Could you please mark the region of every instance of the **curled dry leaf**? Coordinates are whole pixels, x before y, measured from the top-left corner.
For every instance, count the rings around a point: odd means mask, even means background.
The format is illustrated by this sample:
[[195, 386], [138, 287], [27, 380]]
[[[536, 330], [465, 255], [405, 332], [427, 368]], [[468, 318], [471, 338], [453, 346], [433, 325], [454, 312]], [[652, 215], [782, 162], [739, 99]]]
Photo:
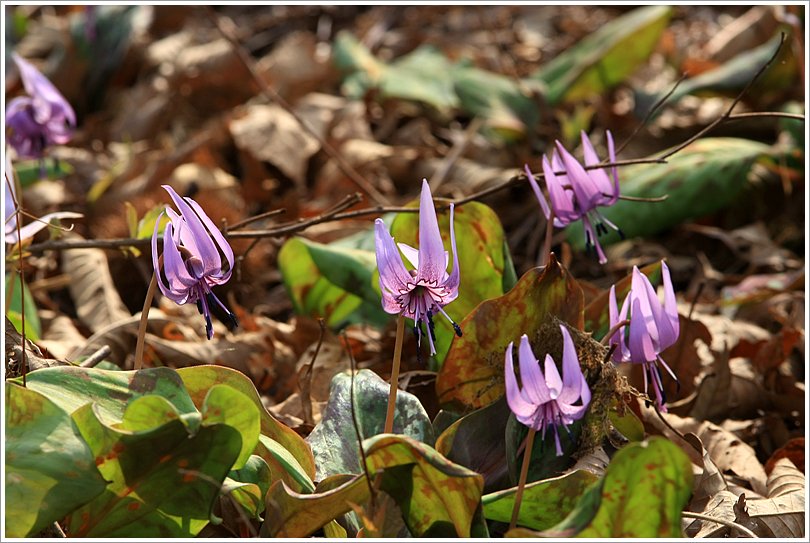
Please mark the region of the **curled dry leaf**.
[[804, 474], [787, 458], [782, 458], [775, 463], [767, 481], [767, 498], [774, 498], [795, 492], [804, 492], [806, 481]]
[[603, 475], [610, 462], [610, 460], [603, 448], [601, 447], [594, 450], [581, 457], [572, 468], [566, 471], [565, 474], [571, 473], [578, 470], [586, 471], [600, 477]]
[[706, 505], [713, 496], [720, 492], [729, 490], [727, 482], [720, 471], [714, 463], [701, 441], [694, 433], [685, 434], [686, 440], [697, 450], [702, 451], [702, 475], [695, 478], [695, 483], [692, 496], [689, 505], [689, 510], [695, 512], [699, 512], [703, 511]]

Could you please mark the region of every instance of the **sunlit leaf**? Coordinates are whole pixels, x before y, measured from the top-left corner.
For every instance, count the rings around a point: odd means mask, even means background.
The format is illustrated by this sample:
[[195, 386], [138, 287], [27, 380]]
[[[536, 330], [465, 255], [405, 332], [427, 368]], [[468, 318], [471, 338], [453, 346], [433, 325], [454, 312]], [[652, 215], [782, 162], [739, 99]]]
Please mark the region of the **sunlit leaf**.
[[230, 471], [223, 484], [223, 493], [230, 492], [236, 501], [256, 520], [261, 520], [260, 516], [265, 507], [265, 497], [273, 481], [270, 469], [267, 464], [260, 456], [252, 455], [241, 469]]
[[380, 488], [394, 498], [403, 514], [406, 525], [414, 537], [488, 537], [488, 531], [483, 516], [481, 501], [483, 482], [481, 475], [449, 461], [429, 446], [403, 435], [379, 435], [364, 441], [367, 466], [370, 473], [385, 470]]
[[5, 384], [5, 536], [15, 538], [33, 535], [103, 492], [106, 484], [93, 462], [94, 456], [66, 412], [40, 393], [12, 384]]
[[6, 293], [7, 307], [6, 315], [18, 331], [22, 331], [22, 314], [24, 311], [25, 321], [25, 328], [26, 338], [32, 341], [36, 341], [41, 338], [42, 330], [41, 324], [34, 299], [27, 285], [22, 281], [17, 273], [11, 272], [6, 274], [5, 289]]

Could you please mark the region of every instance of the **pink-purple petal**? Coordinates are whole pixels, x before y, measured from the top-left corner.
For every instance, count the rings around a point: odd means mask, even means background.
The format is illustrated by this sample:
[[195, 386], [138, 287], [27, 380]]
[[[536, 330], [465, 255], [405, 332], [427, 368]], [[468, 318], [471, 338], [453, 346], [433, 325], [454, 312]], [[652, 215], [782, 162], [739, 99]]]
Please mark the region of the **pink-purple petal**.
[[419, 266], [416, 277], [417, 281], [422, 280], [430, 282], [438, 282], [442, 280], [446, 271], [445, 264], [445, 253], [431, 192], [427, 180], [423, 179], [422, 191], [420, 201], [419, 224]]

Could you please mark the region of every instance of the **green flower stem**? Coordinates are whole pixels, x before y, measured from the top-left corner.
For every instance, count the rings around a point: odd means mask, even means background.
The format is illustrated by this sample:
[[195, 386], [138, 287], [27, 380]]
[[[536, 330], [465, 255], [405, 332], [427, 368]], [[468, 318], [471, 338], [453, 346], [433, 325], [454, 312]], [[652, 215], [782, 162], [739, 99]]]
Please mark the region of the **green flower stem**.
[[390, 381], [390, 390], [387, 411], [384, 433], [392, 433], [396, 402], [400, 364], [403, 340], [404, 332], [404, 324], [405, 318], [404, 314], [400, 314], [397, 321], [397, 331], [395, 345], [394, 356]]
[[512, 530], [516, 527], [521, 503], [529, 466], [536, 429], [530, 427], [526, 440], [526, 446], [524, 452], [524, 457], [514, 504], [512, 516], [510, 523], [509, 530]]
[[[137, 339], [134, 368], [136, 371], [141, 369], [144, 349], [146, 328], [148, 319], [148, 315], [157, 285], [158, 275], [157, 269], [153, 274], [145, 299], [140, 322]], [[160, 255], [158, 262], [158, 268], [162, 267], [163, 255]]]

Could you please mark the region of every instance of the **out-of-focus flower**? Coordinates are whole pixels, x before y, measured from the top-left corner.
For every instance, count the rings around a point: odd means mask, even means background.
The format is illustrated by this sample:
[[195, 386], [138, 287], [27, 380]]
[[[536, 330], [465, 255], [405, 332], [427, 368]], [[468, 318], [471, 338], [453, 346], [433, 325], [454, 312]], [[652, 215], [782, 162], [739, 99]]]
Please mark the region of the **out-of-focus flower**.
[[609, 342], [619, 344], [612, 357], [616, 363], [629, 362], [644, 365], [644, 393], [648, 391], [648, 380], [652, 381], [652, 385], [656, 394], [656, 401], [661, 411], [666, 412], [665, 404], [666, 400], [661, 380], [659, 362], [677, 382], [677, 377], [660, 356], [661, 352], [676, 342], [679, 334], [679, 320], [675, 296], [668, 268], [663, 261], [661, 265], [664, 287], [664, 304], [661, 303], [656, 292], [647, 277], [634, 266], [631, 287], [619, 312], [614, 287], [611, 287], [609, 302], [610, 328], [629, 317], [630, 324], [619, 328], [611, 338]]
[[48, 226], [51, 220], [66, 218], [82, 218], [83, 214], [71, 212], [59, 212], [51, 213], [39, 218], [34, 218], [33, 222], [21, 227], [17, 230], [19, 212], [17, 208], [19, 201], [17, 197], [16, 184], [9, 152], [7, 148], [3, 178], [5, 199], [5, 243], [14, 244], [32, 237], [38, 232]]
[[[523, 388], [519, 388], [513, 366], [513, 343], [509, 344], [506, 351], [505, 366], [505, 381], [507, 402], [519, 422], [541, 432], [541, 437], [545, 436], [546, 429], [552, 427], [555, 435], [556, 452], [559, 457], [562, 453], [557, 426], [562, 426], [570, 433], [568, 426], [583, 416], [591, 399], [591, 392], [581, 370], [573, 342], [567, 329], [561, 325], [563, 341], [562, 380], [555, 363], [550, 354], [545, 355], [545, 373], [541, 370], [538, 359], [534, 356], [527, 334], [521, 335], [518, 357]], [[580, 398], [582, 405], [574, 405]]]
[[[414, 333], [421, 351], [422, 321], [427, 323], [431, 355], [435, 353], [434, 342], [435, 338], [433, 316], [440, 311], [452, 324], [457, 335], [462, 336], [461, 328], [442, 310], [444, 306], [456, 299], [460, 280], [458, 258], [453, 223], [453, 205], [450, 206], [450, 230], [453, 265], [451, 274], [446, 271], [449, 260], [449, 256], [443, 245], [430, 189], [426, 180], [423, 180], [419, 217], [419, 250], [402, 243], [396, 244], [382, 219], [375, 220], [375, 242], [376, 258], [379, 271], [379, 283], [382, 294], [382, 308], [390, 314], [402, 314], [414, 320]], [[410, 272], [405, 266], [398, 251], [397, 246], [415, 269]]]
[[[613, 182], [603, 168], [586, 170], [557, 140], [551, 162], [544, 155], [542, 165], [546, 184], [551, 202], [551, 209], [529, 168], [525, 167], [528, 177], [546, 218], [550, 218], [550, 210], [554, 210], [554, 226], [563, 227], [579, 219], [583, 221], [588, 251], [593, 246], [600, 262], [604, 265], [607, 259], [598, 241], [598, 236], [607, 232], [606, 224], [618, 232], [624, 238], [623, 232], [598, 211], [597, 206], [611, 206], [618, 200], [620, 193], [618, 174], [615, 166], [611, 168]], [[586, 134], [583, 130], [581, 134], [586, 167], [596, 165], [600, 162], [595, 151]], [[616, 162], [613, 138], [608, 130], [607, 137], [610, 162]], [[563, 170], [567, 173], [557, 175], [555, 172]]]
[[[171, 207], [167, 207], [165, 212], [171, 221], [166, 224], [163, 236], [163, 270], [166, 280], [165, 284], [161, 275], [157, 247], [158, 231], [162, 214], [158, 217], [152, 239], [152, 257], [159, 288], [166, 297], [181, 305], [195, 301], [199, 312], [204, 315], [206, 322], [206, 333], [209, 340], [213, 337], [213, 328], [210, 315], [210, 306], [216, 303], [226, 311], [234, 324], [238, 326], [236, 318], [211, 291], [212, 286], [224, 284], [230, 278], [234, 262], [233, 252], [227, 241], [198, 204], [189, 198], [181, 198], [169, 185], [163, 185], [179, 210], [180, 216]], [[227, 261], [227, 270], [223, 268]]]
[[63, 144], [69, 141], [75, 129], [76, 123], [75, 113], [70, 105], [49, 80], [42, 75], [36, 68], [14, 52], [12, 56], [19, 69], [24, 88], [28, 95], [15, 98], [9, 102], [6, 111], [6, 130], [7, 140], [15, 149], [19, 156], [41, 158], [45, 148], [55, 143]]

